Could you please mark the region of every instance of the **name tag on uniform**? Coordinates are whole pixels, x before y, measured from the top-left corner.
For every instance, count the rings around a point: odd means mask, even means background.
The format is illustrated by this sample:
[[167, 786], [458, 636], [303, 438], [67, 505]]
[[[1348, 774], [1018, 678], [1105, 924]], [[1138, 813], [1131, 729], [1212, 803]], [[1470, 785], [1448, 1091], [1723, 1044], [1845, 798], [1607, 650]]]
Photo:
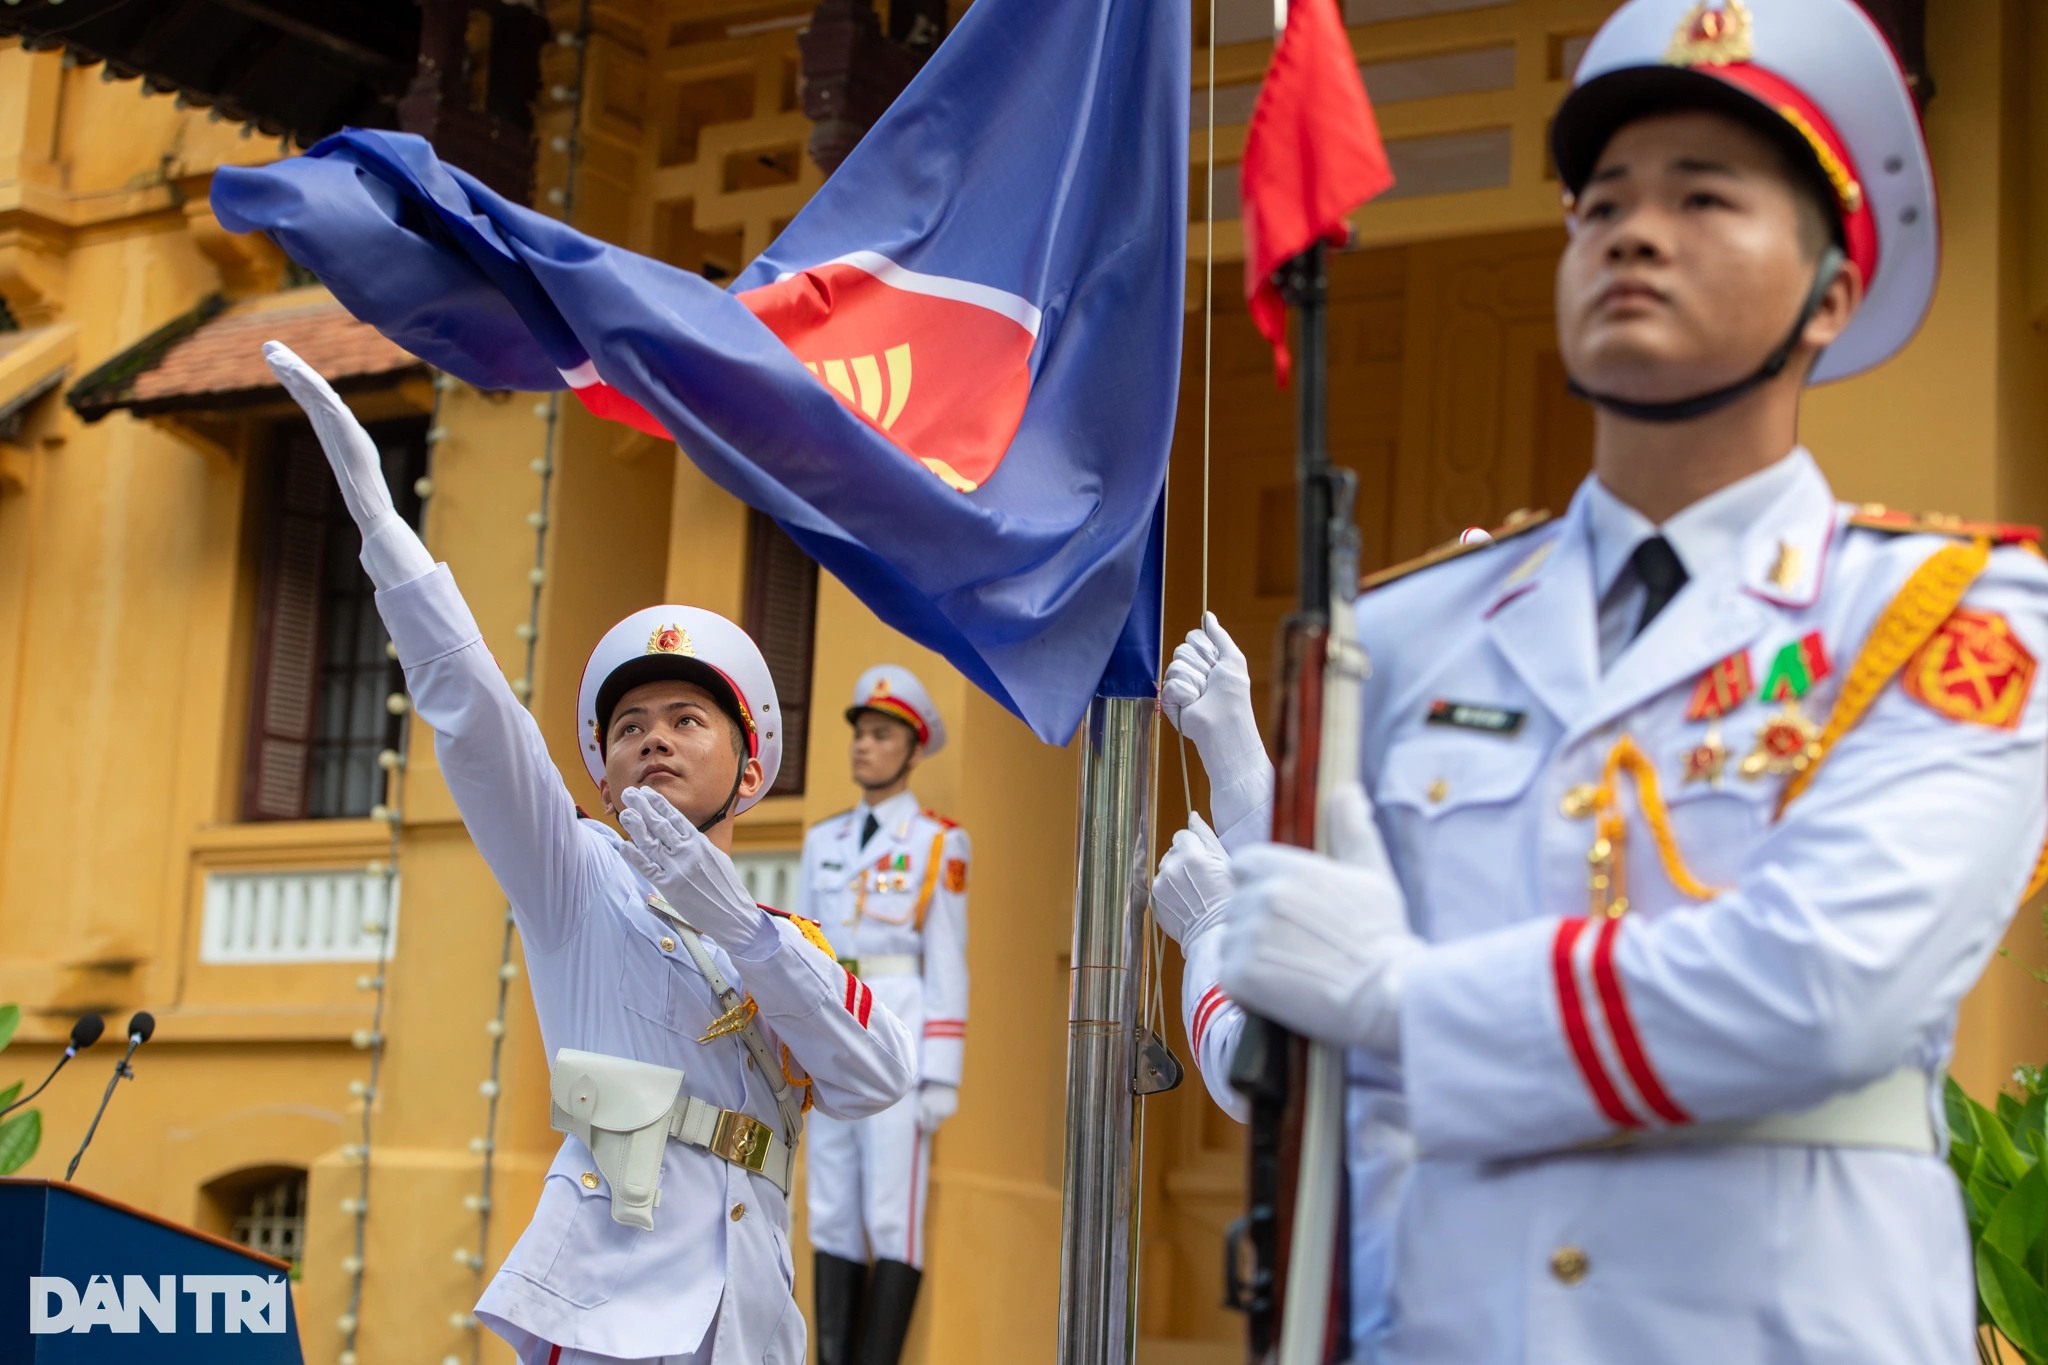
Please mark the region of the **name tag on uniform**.
[[1439, 699], [1431, 702], [1426, 718], [1426, 724], [1475, 730], [1501, 735], [1512, 735], [1518, 732], [1524, 721], [1526, 712], [1519, 710]]
[[821, 862], [821, 869], [833, 871], [843, 870], [844, 864], [841, 862]]

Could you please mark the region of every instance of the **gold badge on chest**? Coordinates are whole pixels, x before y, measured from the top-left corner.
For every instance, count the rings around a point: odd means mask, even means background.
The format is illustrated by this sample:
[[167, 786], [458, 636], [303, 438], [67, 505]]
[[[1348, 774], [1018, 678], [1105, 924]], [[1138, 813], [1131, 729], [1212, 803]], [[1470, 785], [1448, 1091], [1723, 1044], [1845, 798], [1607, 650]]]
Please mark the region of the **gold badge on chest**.
[[1768, 717], [1757, 733], [1754, 746], [1738, 768], [1744, 778], [1755, 780], [1768, 775], [1790, 775], [1806, 769], [1817, 753], [1821, 727], [1801, 710], [1800, 701], [1814, 686], [1832, 673], [1832, 665], [1821, 633], [1816, 631], [1783, 646], [1774, 657], [1761, 688], [1762, 699], [1781, 703], [1780, 709]]
[[1688, 704], [1685, 718], [1692, 722], [1707, 721], [1708, 728], [1701, 742], [1687, 751], [1682, 762], [1682, 779], [1685, 784], [1702, 781], [1718, 787], [1726, 765], [1728, 751], [1720, 736], [1720, 719], [1744, 703], [1753, 693], [1754, 687], [1747, 648], [1729, 655], [1707, 669], [1698, 679]]

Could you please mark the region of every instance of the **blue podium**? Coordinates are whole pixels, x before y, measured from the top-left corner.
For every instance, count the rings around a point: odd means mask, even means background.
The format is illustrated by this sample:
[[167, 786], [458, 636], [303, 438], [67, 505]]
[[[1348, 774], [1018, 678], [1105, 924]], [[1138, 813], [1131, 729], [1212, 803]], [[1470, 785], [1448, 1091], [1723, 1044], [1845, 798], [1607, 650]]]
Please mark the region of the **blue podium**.
[[286, 1264], [223, 1239], [185, 1227], [74, 1186], [40, 1179], [0, 1178], [0, 1361], [50, 1365], [303, 1365]]

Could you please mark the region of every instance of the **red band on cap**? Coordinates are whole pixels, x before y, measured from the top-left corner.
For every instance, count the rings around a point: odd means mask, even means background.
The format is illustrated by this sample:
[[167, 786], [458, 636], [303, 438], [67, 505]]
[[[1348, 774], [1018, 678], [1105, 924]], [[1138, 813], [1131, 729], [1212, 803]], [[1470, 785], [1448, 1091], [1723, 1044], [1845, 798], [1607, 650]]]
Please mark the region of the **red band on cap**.
[[1844, 246], [1849, 259], [1858, 266], [1867, 290], [1878, 266], [1879, 240], [1868, 194], [1847, 145], [1825, 113], [1799, 89], [1781, 77], [1750, 62], [1725, 65], [1703, 65], [1690, 68], [1744, 90], [1777, 113], [1805, 139], [1832, 188], [1843, 227]]
[[877, 710], [896, 717], [912, 727], [921, 745], [929, 741], [929, 731], [925, 722], [914, 709], [896, 698], [889, 696], [872, 696], [860, 704], [860, 709]]
[[744, 731], [746, 732], [750, 757], [759, 758], [760, 739], [746, 695], [734, 680], [722, 670], [707, 662], [706, 666], [711, 668], [730, 688], [740, 712]]

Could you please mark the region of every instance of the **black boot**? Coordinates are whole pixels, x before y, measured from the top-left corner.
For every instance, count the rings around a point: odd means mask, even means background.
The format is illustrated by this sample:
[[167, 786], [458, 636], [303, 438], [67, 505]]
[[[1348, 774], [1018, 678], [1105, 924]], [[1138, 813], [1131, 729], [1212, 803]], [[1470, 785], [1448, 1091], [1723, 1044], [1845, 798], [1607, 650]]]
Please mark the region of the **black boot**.
[[914, 1305], [921, 1280], [921, 1271], [903, 1262], [881, 1259], [875, 1263], [865, 1309], [859, 1365], [897, 1365], [910, 1324]]
[[815, 1253], [814, 1270], [815, 1321], [813, 1325], [816, 1336], [818, 1365], [855, 1365], [859, 1311], [868, 1274], [867, 1265], [819, 1251]]

